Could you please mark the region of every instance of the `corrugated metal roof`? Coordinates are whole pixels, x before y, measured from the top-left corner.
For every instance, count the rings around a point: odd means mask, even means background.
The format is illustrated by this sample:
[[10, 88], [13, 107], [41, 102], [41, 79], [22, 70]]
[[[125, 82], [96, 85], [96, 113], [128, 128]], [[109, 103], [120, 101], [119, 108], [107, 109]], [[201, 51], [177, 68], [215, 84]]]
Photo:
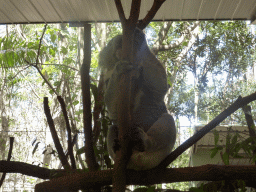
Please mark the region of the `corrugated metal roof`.
[[[28, 23], [49, 23], [72, 22], [108, 22], [119, 21], [119, 17], [115, 5], [114, 0], [0, 0], [0, 23], [3, 24]], [[253, 20], [256, 16], [256, 0], [166, 0], [154, 18], [155, 21], [178, 20], [235, 20], [239, 19], [246, 20]], [[150, 9], [154, 0], [142, 0], [140, 16], [140, 19], [144, 18], [147, 13]], [[132, 0], [122, 0], [122, 2], [126, 16], [129, 15], [130, 7]]]

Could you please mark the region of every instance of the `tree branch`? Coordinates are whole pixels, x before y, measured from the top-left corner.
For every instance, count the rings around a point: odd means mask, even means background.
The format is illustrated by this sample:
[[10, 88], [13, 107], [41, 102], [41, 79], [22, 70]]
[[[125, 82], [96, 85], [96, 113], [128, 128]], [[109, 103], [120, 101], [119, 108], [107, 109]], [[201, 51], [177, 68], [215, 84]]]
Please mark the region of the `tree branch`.
[[115, 0], [115, 5], [116, 5], [119, 16], [121, 23], [126, 23], [127, 20], [126, 20], [124, 12], [123, 7], [121, 3], [121, 0]]
[[[248, 181], [255, 181], [256, 177], [256, 165], [246, 165], [242, 166], [236, 165], [211, 165], [210, 164], [197, 167], [177, 168], [157, 170], [155, 169], [144, 171], [127, 170], [126, 177], [127, 175], [127, 185], [150, 185], [163, 183], [169, 183], [191, 181], [210, 181], [233, 180], [238, 180], [240, 179]], [[113, 170], [104, 170], [102, 171], [97, 171], [86, 173], [76, 173], [47, 181], [36, 185], [36, 192], [54, 191], [57, 192], [64, 190], [81, 190], [91, 188], [95, 186], [111, 185], [112, 179]], [[250, 182], [250, 187], [256, 188], [256, 183], [253, 187]]]
[[42, 40], [44, 36], [46, 30], [47, 24], [45, 24], [42, 35], [40, 39], [38, 51], [36, 61], [36, 63], [39, 63], [40, 50], [42, 42]]
[[91, 102], [90, 89], [90, 75], [89, 77], [91, 58], [91, 25], [89, 24], [84, 24], [84, 57], [82, 65], [80, 70], [81, 76], [82, 97], [83, 105], [83, 120], [84, 126], [85, 148], [85, 152], [86, 160], [88, 167], [90, 171], [97, 170], [99, 166], [96, 160], [93, 148], [93, 144], [92, 125]]
[[71, 134], [71, 130], [68, 117], [66, 109], [65, 103], [62, 97], [61, 96], [57, 96], [57, 98], [61, 106], [64, 118], [66, 123], [66, 127], [68, 135], [68, 153], [70, 157], [71, 163], [73, 169], [76, 169], [76, 164], [73, 152], [73, 148]]
[[[113, 192], [121, 192], [125, 191], [126, 187], [126, 167], [132, 153], [132, 147], [128, 147], [132, 145], [132, 141], [131, 136], [133, 132], [131, 125], [132, 120], [131, 115], [131, 101], [133, 96], [131, 92], [133, 89], [133, 78], [137, 65], [134, 70], [122, 75], [119, 83], [118, 102], [117, 114], [118, 114], [117, 120], [117, 124], [119, 131], [118, 138], [120, 142], [120, 149], [116, 153], [116, 157], [114, 166], [113, 181]], [[116, 6], [118, 11], [122, 26], [123, 30], [122, 43], [122, 60], [130, 61], [132, 65], [136, 65], [133, 62], [134, 58], [133, 51], [133, 46], [134, 32], [138, 21], [138, 17], [140, 12], [140, 8], [141, 0], [133, 0], [130, 13], [134, 15], [130, 15], [129, 20], [126, 20], [120, 0], [115, 0]]]
[[139, 23], [137, 27], [140, 29], [145, 29], [146, 27], [151, 21], [154, 17], [157, 12], [161, 6], [165, 1], [166, 0], [154, 0], [154, 2], [150, 10], [146, 16], [143, 20], [139, 21]]
[[[122, 5], [120, 0], [115, 0], [116, 6], [118, 11], [122, 26], [123, 30], [122, 43], [122, 60], [130, 61], [132, 65], [136, 68], [127, 73], [122, 75], [119, 83], [118, 104], [117, 115], [118, 113], [117, 124], [119, 131], [118, 138], [120, 142], [120, 150], [116, 151], [116, 156], [114, 168], [113, 179], [113, 191], [116, 192], [125, 191], [126, 185], [126, 167], [132, 153], [132, 145], [133, 147], [132, 138], [133, 134], [135, 131], [134, 127], [131, 126], [132, 119], [131, 114], [132, 107], [134, 85], [133, 81], [136, 73], [137, 68], [135, 60], [135, 51], [137, 51], [133, 44], [134, 40], [134, 35], [135, 29], [137, 25], [140, 11], [141, 0], [133, 0], [131, 7], [130, 16], [128, 20], [125, 17]], [[146, 27], [162, 4], [166, 0], [155, 0], [150, 12], [146, 18], [143, 27]]]
[[[184, 34], [177, 40], [173, 43], [169, 45], [160, 45], [160, 44], [155, 46], [154, 45], [152, 49], [151, 49], [155, 54], [159, 51], [164, 51], [169, 50], [175, 48], [179, 46], [189, 37], [193, 36], [192, 32], [199, 26], [199, 22], [194, 22], [194, 24], [193, 25], [189, 27], [184, 30]], [[185, 49], [188, 50], [190, 49]]]
[[[47, 65], [45, 66], [50, 65], [52, 65], [60, 67], [65, 67], [71, 69], [75, 71], [80, 71], [80, 70], [70, 66], [63, 64], [56, 64], [58, 63], [51, 64], [37, 63], [41, 65]], [[35, 63], [30, 63], [31, 65], [35, 65]]]
[[70, 169], [70, 166], [68, 162], [62, 147], [59, 140], [55, 127], [50, 111], [50, 109], [48, 103], [48, 98], [46, 97], [44, 97], [44, 108], [45, 114], [47, 118], [47, 120], [51, 133], [55, 146], [59, 156], [59, 158], [65, 170]]
[[[175, 168], [158, 170], [154, 169], [143, 171], [127, 170], [127, 185], [150, 185], [163, 183], [169, 183], [191, 181], [210, 181], [233, 180], [239, 180], [254, 181], [256, 180], [256, 165], [212, 165], [208, 164], [204, 166], [180, 168]], [[68, 173], [64, 170], [48, 169], [25, 163], [12, 161], [11, 162], [5, 161], [0, 161], [0, 172], [15, 173], [19, 173], [43, 179], [51, 179], [51, 180], [36, 185], [36, 192], [47, 191], [52, 191], [56, 192], [61, 191], [62, 187], [67, 187], [64, 191], [68, 189], [84, 189], [96, 186], [111, 185], [112, 181], [113, 170], [94, 171], [85, 173], [83, 170], [70, 170]], [[255, 181], [253, 186], [251, 182], [248, 186], [256, 188]]]
[[50, 88], [57, 96], [59, 95], [57, 91], [55, 90], [51, 84], [42, 73], [39, 68], [38, 66], [39, 62], [40, 48], [41, 48], [42, 40], [44, 36], [44, 34], [46, 30], [47, 24], [45, 24], [42, 35], [40, 39], [39, 46], [37, 54], [36, 63], [34, 64], [31, 63], [25, 59], [24, 59], [27, 64], [36, 68], [38, 72], [44, 80], [46, 83]]
[[55, 90], [51, 84], [42, 73], [38, 67], [39, 66], [35, 65], [30, 64], [25, 58], [25, 62], [29, 65], [35, 67], [40, 75], [44, 80], [46, 83], [54, 93], [58, 96], [59, 95], [57, 91]]
[[130, 13], [129, 22], [136, 25], [138, 21], [140, 11], [141, 1], [142, 0], [133, 0], [132, 3]]
[[102, 110], [104, 102], [104, 91], [103, 89], [104, 85], [104, 81], [103, 74], [101, 74], [100, 77], [98, 86], [97, 91], [97, 97], [95, 98], [94, 113], [93, 112], [94, 126], [93, 131], [94, 135], [93, 142], [95, 146], [96, 144], [96, 143], [100, 134], [101, 130], [101, 122], [99, 121], [99, 117], [100, 113]]
[[[255, 139], [256, 137], [255, 129], [255, 125], [252, 117], [251, 111], [251, 107], [248, 105], [244, 106], [242, 107], [244, 108], [242, 108], [245, 115], [246, 121], [248, 126], [250, 138], [251, 137]], [[253, 150], [253, 155], [255, 155], [256, 153], [256, 149]], [[252, 145], [255, 145], [255, 140], [253, 140], [252, 143]], [[255, 160], [255, 164], [256, 166], [256, 162]]]

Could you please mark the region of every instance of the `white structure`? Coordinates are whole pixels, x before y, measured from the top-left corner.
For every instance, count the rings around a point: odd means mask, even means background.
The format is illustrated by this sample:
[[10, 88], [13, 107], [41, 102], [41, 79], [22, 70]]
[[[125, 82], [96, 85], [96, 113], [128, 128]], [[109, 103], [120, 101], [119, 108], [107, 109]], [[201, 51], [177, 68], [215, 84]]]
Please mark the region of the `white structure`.
[[[214, 158], [211, 158], [211, 151], [215, 146], [215, 139], [214, 132], [213, 130], [207, 134], [195, 144], [192, 146], [191, 150], [189, 166], [193, 167], [195, 166], [199, 166], [209, 164], [215, 164], [224, 165], [219, 151]], [[218, 145], [225, 147], [226, 145], [226, 140], [228, 133], [231, 137], [231, 142], [233, 137], [237, 132], [239, 135], [238, 139], [237, 137], [237, 142], [239, 142], [249, 138], [249, 131], [247, 126], [217, 126], [217, 127], [213, 129], [215, 130], [219, 133], [219, 140], [217, 144]], [[239, 155], [245, 157], [243, 158], [234, 158], [230, 157], [229, 160], [229, 164], [232, 165], [245, 165], [254, 164], [242, 149], [238, 152]], [[191, 182], [192, 186], [196, 187], [197, 186], [201, 184], [201, 182]], [[203, 126], [196, 126], [194, 129], [195, 132], [199, 131], [202, 127]], [[224, 153], [225, 152], [225, 148], [224, 147], [223, 152]]]

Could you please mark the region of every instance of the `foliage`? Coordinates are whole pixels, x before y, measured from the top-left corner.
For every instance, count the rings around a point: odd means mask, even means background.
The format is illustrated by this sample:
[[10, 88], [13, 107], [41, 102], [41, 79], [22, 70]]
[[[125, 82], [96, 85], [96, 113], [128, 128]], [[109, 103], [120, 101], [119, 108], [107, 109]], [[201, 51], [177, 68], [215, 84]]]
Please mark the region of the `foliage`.
[[[43, 157], [42, 153], [44, 146], [52, 143], [42, 107], [43, 97], [48, 96], [50, 100], [50, 105], [58, 133], [63, 146], [67, 148], [65, 124], [63, 124], [63, 117], [53, 89], [64, 98], [68, 110], [68, 114], [72, 127], [72, 134], [80, 133], [76, 157], [78, 162], [83, 152], [82, 119], [82, 106], [79, 69], [82, 61], [79, 50], [81, 40], [79, 36], [79, 28], [69, 28], [67, 24], [48, 24], [42, 39], [41, 38], [44, 31], [44, 25], [10, 25], [5, 28], [5, 33], [0, 38], [0, 64], [1, 70], [0, 93], [2, 98], [0, 108], [2, 114], [1, 121], [5, 116], [8, 120], [8, 135], [0, 135], [4, 138], [15, 135], [16, 144], [14, 155], [14, 160], [27, 162], [39, 165], [42, 161]], [[246, 23], [242, 21], [222, 22], [208, 22], [199, 23], [198, 28], [192, 29], [196, 22], [161, 22], [151, 23], [145, 30], [150, 47], [155, 50], [158, 58], [166, 68], [170, 89], [167, 95], [167, 105], [170, 112], [174, 113], [177, 121], [182, 116], [187, 116], [191, 121], [195, 116], [195, 95], [199, 94], [198, 111], [198, 117], [201, 123], [211, 120], [231, 103], [240, 95], [246, 95], [255, 91], [255, 83], [253, 75], [250, 71], [253, 67], [255, 55], [255, 36], [250, 32]], [[98, 55], [103, 45], [113, 37], [121, 33], [121, 25], [117, 23], [108, 23], [105, 31], [101, 24], [94, 24], [92, 30], [92, 60], [90, 73], [91, 83], [92, 107], [97, 103], [97, 88], [99, 76], [98, 65]], [[97, 122], [101, 123], [99, 136], [94, 148], [98, 161], [104, 169], [112, 166], [106, 148], [105, 138], [110, 120], [106, 117], [107, 113], [104, 108]], [[250, 149], [245, 146], [251, 141], [238, 142], [239, 135], [231, 136], [228, 140], [228, 149], [216, 146], [213, 151], [213, 155], [223, 150], [223, 158], [228, 165], [230, 156], [236, 156], [238, 149], [244, 149], [249, 154]], [[231, 122], [239, 124], [245, 123], [242, 111], [238, 111], [223, 123], [229, 124]], [[175, 167], [188, 166], [189, 153], [184, 153], [170, 166]], [[188, 183], [175, 183], [167, 187], [184, 190], [188, 188]], [[55, 157], [50, 167], [58, 168], [58, 161]], [[164, 51], [158, 49], [159, 45], [172, 46]], [[39, 143], [34, 144], [34, 148], [30, 145], [36, 136]], [[6, 156], [7, 150], [3, 147], [1, 155]], [[255, 110], [252, 110], [253, 117], [255, 117]], [[5, 138], [3, 145], [7, 146]], [[102, 37], [105, 32], [106, 40]], [[255, 109], [254, 102], [251, 107]]]

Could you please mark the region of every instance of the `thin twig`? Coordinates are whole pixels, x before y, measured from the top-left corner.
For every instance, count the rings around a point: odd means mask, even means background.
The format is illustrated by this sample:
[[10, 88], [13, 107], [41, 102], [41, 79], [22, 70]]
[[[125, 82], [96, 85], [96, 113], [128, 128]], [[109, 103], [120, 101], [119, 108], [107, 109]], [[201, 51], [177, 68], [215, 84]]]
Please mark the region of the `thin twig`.
[[[32, 86], [30, 82], [28, 80], [28, 84], [32, 91], [34, 93], [38, 100], [42, 99], [41, 98], [34, 89], [36, 86]], [[25, 77], [23, 73], [21, 72], [22, 77], [25, 79]]]
[[70, 169], [70, 166], [68, 162], [62, 147], [59, 140], [55, 127], [54, 122], [51, 115], [50, 110], [48, 103], [48, 97], [44, 97], [44, 109], [47, 120], [51, 133], [55, 146], [59, 156], [59, 158], [65, 170], [66, 169]]
[[36, 68], [41, 77], [43, 78], [46, 83], [54, 93], [58, 96], [59, 94], [53, 87], [51, 84], [42, 73], [38, 67], [37, 65], [34, 65], [30, 63], [25, 59], [25, 61], [27, 64], [32, 66]]
[[[31, 66], [27, 66], [17, 72], [12, 78], [13, 79], [20, 73], [30, 67]], [[1, 66], [1, 68], [2, 68], [2, 67]]]
[[72, 140], [71, 135], [71, 130], [68, 117], [66, 109], [65, 103], [62, 97], [61, 96], [57, 96], [57, 98], [61, 106], [64, 117], [66, 124], [66, 126], [68, 134], [68, 152], [71, 160], [71, 164], [73, 169], [76, 169], [76, 164], [73, 152]]
[[39, 62], [40, 50], [42, 42], [42, 40], [44, 36], [46, 30], [47, 24], [45, 24], [43, 31], [43, 32], [40, 39], [39, 46], [37, 54], [36, 64], [40, 63]]
[[36, 65], [34, 64], [46, 65], [50, 65], [48, 66], [52, 65], [60, 67], [65, 67], [76, 71], [80, 71], [80, 70], [70, 66], [63, 64], [53, 63], [55, 64], [51, 64], [37, 63], [31, 63], [29, 64]]
[[103, 74], [101, 74], [97, 90], [97, 97], [95, 98], [94, 113], [93, 112], [94, 126], [93, 131], [94, 135], [93, 142], [95, 146], [96, 144], [96, 143], [100, 134], [101, 130], [101, 124], [99, 120], [99, 116], [102, 110], [104, 101], [104, 93], [103, 89], [104, 85], [104, 81]]
[[27, 64], [36, 68], [38, 72], [44, 80], [46, 83], [50, 88], [57, 96], [59, 95], [57, 91], [55, 90], [51, 84], [42, 73], [38, 67], [39, 61], [40, 50], [42, 42], [42, 40], [44, 36], [46, 30], [47, 24], [45, 24], [42, 35], [40, 39], [39, 46], [37, 54], [36, 63], [34, 64], [30, 63], [28, 60], [24, 59], [24, 60]]

